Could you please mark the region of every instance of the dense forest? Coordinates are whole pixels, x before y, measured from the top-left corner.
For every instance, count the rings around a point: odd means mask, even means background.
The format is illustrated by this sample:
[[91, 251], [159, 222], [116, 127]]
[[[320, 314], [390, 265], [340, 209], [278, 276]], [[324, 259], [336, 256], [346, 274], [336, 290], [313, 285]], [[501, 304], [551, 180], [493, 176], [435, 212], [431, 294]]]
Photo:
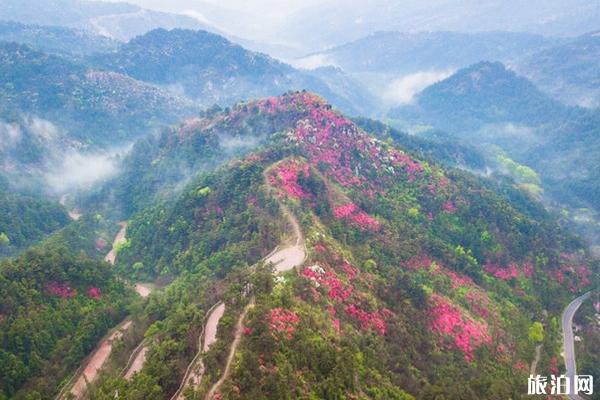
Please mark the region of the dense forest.
[[133, 297], [133, 292], [117, 279], [106, 263], [92, 260], [84, 256], [70, 253], [64, 246], [46, 246], [29, 250], [17, 258], [0, 262], [0, 365], [1, 387], [4, 397], [17, 399], [48, 398], [48, 394], [55, 393], [59, 383], [70, 374], [96, 345], [101, 337], [125, 317], [128, 304]]
[[12, 193], [7, 184], [0, 179], [0, 257], [14, 254], [32, 244], [40, 240], [47, 235], [66, 225], [69, 220], [66, 210], [57, 203], [17, 193]]

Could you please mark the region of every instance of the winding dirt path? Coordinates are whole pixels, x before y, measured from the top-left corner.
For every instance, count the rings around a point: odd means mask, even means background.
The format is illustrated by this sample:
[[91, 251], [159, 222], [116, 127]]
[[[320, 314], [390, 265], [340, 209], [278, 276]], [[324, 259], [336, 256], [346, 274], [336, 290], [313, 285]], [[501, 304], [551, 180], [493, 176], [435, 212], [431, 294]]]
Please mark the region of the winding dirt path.
[[[284, 244], [276, 248], [262, 260], [266, 263], [272, 263], [275, 267], [275, 274], [283, 273], [303, 264], [307, 253], [303, 234], [298, 221], [285, 205], [280, 203], [282, 212], [289, 222], [292, 228], [294, 239], [292, 244]], [[209, 346], [216, 341], [216, 331], [218, 323], [224, 312], [225, 305], [221, 303], [222, 309], [220, 315], [213, 317], [219, 307], [211, 313], [204, 328], [205, 341], [202, 348], [189, 366], [180, 387], [171, 400], [183, 400], [183, 391], [189, 385], [198, 386], [205, 371], [201, 355], [208, 350]], [[251, 299], [238, 318], [234, 334], [234, 339], [230, 348], [225, 368], [219, 380], [213, 384], [206, 396], [206, 400], [211, 400], [229, 376], [236, 351], [241, 341], [244, 327], [244, 321], [249, 310], [254, 307], [255, 299]], [[267, 171], [264, 175], [264, 182], [268, 187]]]
[[[295, 240], [293, 245], [286, 246], [268, 255], [264, 261], [267, 263], [272, 262], [275, 266], [275, 274], [283, 273], [303, 264], [307, 254], [303, 235], [298, 222], [294, 215], [282, 204], [281, 206], [284, 214], [287, 218], [293, 229]], [[218, 381], [213, 385], [207, 394], [205, 400], [212, 400], [222, 385], [228, 378], [230, 374], [233, 361], [242, 338], [244, 323], [247, 313], [254, 305], [255, 300], [253, 297], [250, 302], [244, 309], [237, 320], [234, 340], [231, 345], [229, 355], [222, 375]]]
[[203, 353], [207, 351], [217, 340], [216, 336], [219, 321], [224, 314], [225, 308], [225, 303], [219, 302], [209, 309], [208, 317], [199, 338], [198, 351], [196, 355], [189, 365], [180, 386], [176, 392], [171, 398], [171, 400], [184, 400], [183, 392], [188, 386], [197, 387], [200, 383], [205, 371], [205, 367], [202, 358]]
[[114, 265], [116, 259], [117, 253], [116, 249], [118, 245], [125, 240], [126, 231], [127, 227], [127, 222], [124, 221], [119, 223], [121, 227], [114, 239], [112, 247], [108, 254], [106, 256], [104, 260]]
[[135, 357], [129, 366], [124, 376], [125, 380], [130, 380], [137, 372], [141, 371], [146, 359], [146, 355], [149, 349], [149, 346], [142, 346], [138, 351], [134, 351]]
[[535, 355], [530, 367], [530, 375], [536, 375], [536, 372], [537, 366], [539, 362], [541, 354], [542, 344], [538, 344], [535, 348]]
[[[109, 332], [101, 341], [94, 351], [58, 394], [56, 400], [67, 398], [66, 391], [72, 397], [76, 399], [83, 399], [86, 393], [88, 384], [93, 382], [111, 354], [114, 341], [120, 339], [127, 330], [132, 326], [132, 320], [128, 317]], [[127, 222], [119, 222], [121, 228], [115, 237], [112, 248], [105, 258], [106, 261], [114, 265], [116, 258], [116, 246], [125, 239]], [[146, 349], [142, 348], [137, 354], [131, 365], [127, 373], [134, 368], [141, 368], [145, 359]], [[142, 297], [148, 296], [154, 287], [147, 284], [136, 284], [135, 289]], [[137, 371], [134, 370], [131, 375]]]
[[[116, 340], [120, 339], [126, 331], [130, 328], [132, 321], [127, 319], [113, 329], [109, 333], [100, 343], [96, 349], [88, 359], [84, 368], [76, 373], [76, 378], [69, 392], [70, 395], [77, 399], [82, 399], [87, 391], [88, 384], [94, 381], [97, 376], [98, 372], [102, 367], [111, 354], [112, 348], [112, 343]], [[65, 391], [61, 391], [57, 397], [57, 399], [67, 398]]]
[[241, 342], [245, 318], [249, 310], [254, 307], [254, 299], [251, 299], [250, 303], [245, 307], [243, 311], [240, 315], [237, 321], [236, 326], [234, 339], [231, 345], [226, 364], [222, 375], [220, 379], [212, 386], [207, 395], [205, 399], [212, 399], [215, 394], [219, 389], [225, 380], [229, 377], [232, 364], [238, 347], [240, 342]]

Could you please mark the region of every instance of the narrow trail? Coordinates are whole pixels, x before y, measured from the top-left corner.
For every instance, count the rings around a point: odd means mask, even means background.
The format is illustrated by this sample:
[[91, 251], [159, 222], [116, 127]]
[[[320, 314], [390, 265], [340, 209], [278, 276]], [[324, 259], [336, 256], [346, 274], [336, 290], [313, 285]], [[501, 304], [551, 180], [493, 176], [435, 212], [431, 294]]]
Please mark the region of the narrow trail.
[[[275, 274], [283, 273], [303, 264], [306, 258], [307, 253], [303, 235], [299, 223], [293, 214], [289, 211], [285, 205], [281, 204], [283, 213], [287, 218], [293, 229], [295, 240], [293, 245], [284, 246], [280, 249], [275, 248], [275, 251], [268, 255], [264, 261], [275, 265]], [[253, 297], [237, 320], [234, 341], [232, 342], [228, 358], [222, 375], [218, 381], [213, 385], [206, 396], [205, 400], [212, 400], [222, 385], [229, 377], [231, 371], [231, 367], [238, 347], [241, 341], [244, 323], [247, 313], [254, 305], [254, 299]]]
[[[573, 318], [576, 312], [584, 301], [591, 295], [590, 291], [572, 301], [565, 309], [562, 316], [562, 324], [564, 353], [563, 353], [566, 369], [566, 376], [571, 380], [569, 381], [574, 382], [574, 376], [577, 374], [576, 369], [576, 361], [574, 343], [573, 326]], [[582, 397], [576, 394], [571, 394], [567, 396], [572, 400], [584, 400]]]
[[78, 399], [83, 398], [87, 391], [88, 384], [94, 381], [97, 376], [98, 372], [102, 367], [110, 355], [112, 350], [112, 342], [121, 338], [126, 331], [130, 328], [132, 321], [127, 318], [108, 333], [100, 342], [92, 354], [88, 357], [55, 398], [56, 400], [73, 398]]
[[115, 264], [117, 254], [117, 250], [116, 250], [118, 245], [125, 240], [126, 231], [127, 227], [127, 222], [120, 222], [119, 224], [121, 227], [114, 239], [112, 247], [108, 254], [106, 255], [105, 260], [111, 264]]
[[[262, 260], [266, 263], [272, 263], [275, 267], [275, 274], [279, 274], [290, 270], [304, 263], [307, 253], [303, 234], [299, 222], [284, 204], [280, 203], [282, 213], [287, 219], [292, 229], [294, 239], [289, 243], [283, 243], [277, 247]], [[189, 386], [199, 386], [205, 369], [202, 359], [203, 353], [207, 351], [210, 345], [216, 341], [216, 332], [218, 323], [224, 312], [225, 305], [221, 303], [223, 309], [218, 317], [212, 318], [216, 310], [211, 313], [201, 333], [200, 341], [203, 333], [206, 338], [203, 346], [199, 345], [199, 351], [189, 365], [187, 369], [181, 384], [176, 393], [172, 396], [171, 400], [184, 400], [183, 391]], [[254, 307], [255, 299], [251, 298], [249, 302], [237, 319], [234, 335], [234, 339], [231, 345], [224, 370], [218, 381], [213, 384], [205, 398], [211, 400], [229, 376], [235, 355], [242, 338], [244, 321], [249, 310]], [[264, 175], [265, 186], [269, 186], [266, 171]], [[213, 340], [209, 340], [212, 336]]]
[[216, 335], [218, 324], [225, 310], [225, 306], [223, 302], [218, 302], [209, 309], [206, 321], [199, 336], [198, 343], [198, 351], [188, 366], [181, 383], [178, 389], [170, 400], [179, 400], [184, 399], [183, 392], [189, 386], [196, 386], [200, 384], [205, 371], [205, 369], [202, 358], [203, 353], [209, 349], [212, 344], [216, 342]]
[[535, 348], [535, 355], [534, 359], [531, 364], [530, 369], [530, 375], [536, 375], [536, 372], [537, 366], [539, 362], [541, 354], [542, 344], [538, 344]]
[[243, 311], [240, 315], [237, 321], [236, 326], [235, 332], [234, 339], [230, 348], [225, 368], [221, 377], [211, 388], [208, 393], [205, 399], [212, 399], [214, 395], [219, 389], [223, 383], [229, 376], [231, 369], [231, 364], [232, 364], [238, 347], [240, 342], [241, 342], [245, 318], [249, 310], [254, 307], [254, 299], [251, 299], [250, 303], [245, 307]]
[[130, 380], [136, 372], [140, 371], [146, 358], [146, 354], [149, 348], [147, 345], [146, 340], [142, 340], [138, 346], [133, 350], [125, 366], [122, 370], [120, 374], [122, 376], [127, 380]]

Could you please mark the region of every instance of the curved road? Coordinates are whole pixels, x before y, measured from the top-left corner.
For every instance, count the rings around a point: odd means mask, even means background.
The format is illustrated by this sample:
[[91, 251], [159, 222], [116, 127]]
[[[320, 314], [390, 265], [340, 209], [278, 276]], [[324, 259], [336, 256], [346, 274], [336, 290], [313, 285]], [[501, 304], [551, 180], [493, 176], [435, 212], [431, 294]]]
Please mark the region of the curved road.
[[[566, 376], [568, 376], [571, 382], [571, 389], [573, 389], [574, 376], [576, 375], [576, 364], [574, 344], [573, 326], [572, 325], [574, 315], [583, 302], [592, 294], [589, 292], [572, 301], [565, 309], [562, 316], [562, 326], [563, 334], [564, 358], [566, 369]], [[574, 394], [570, 394], [568, 397], [572, 400], [584, 400], [581, 396]]]
[[[113, 342], [121, 338], [126, 331], [128, 331], [132, 324], [130, 317], [128, 317], [108, 333], [109, 334], [103, 338], [92, 354], [85, 360], [85, 364], [80, 367], [58, 394], [55, 399], [60, 399], [71, 396], [77, 399], [81, 399], [86, 395], [88, 384], [93, 382], [96, 378], [99, 372], [112, 353]], [[110, 252], [106, 256], [104, 260], [114, 265], [116, 258], [116, 246], [125, 239], [127, 226], [127, 222], [119, 222], [121, 227], [119, 231], [116, 235]], [[136, 284], [135, 289], [142, 297], [147, 297], [154, 287], [147, 284]], [[134, 367], [139, 369], [143, 363], [146, 352], [143, 348], [137, 356], [142, 360], [134, 359]]]

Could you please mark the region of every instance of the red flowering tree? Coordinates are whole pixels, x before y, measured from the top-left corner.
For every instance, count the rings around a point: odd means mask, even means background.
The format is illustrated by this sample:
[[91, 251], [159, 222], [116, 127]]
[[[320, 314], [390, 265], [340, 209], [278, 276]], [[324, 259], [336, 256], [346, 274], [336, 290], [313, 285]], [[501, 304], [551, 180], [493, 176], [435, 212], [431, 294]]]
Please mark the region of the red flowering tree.
[[288, 339], [292, 339], [295, 333], [296, 325], [300, 322], [300, 318], [298, 316], [295, 312], [278, 307], [271, 310], [269, 326], [271, 333], [277, 337], [281, 337], [281, 334]]

